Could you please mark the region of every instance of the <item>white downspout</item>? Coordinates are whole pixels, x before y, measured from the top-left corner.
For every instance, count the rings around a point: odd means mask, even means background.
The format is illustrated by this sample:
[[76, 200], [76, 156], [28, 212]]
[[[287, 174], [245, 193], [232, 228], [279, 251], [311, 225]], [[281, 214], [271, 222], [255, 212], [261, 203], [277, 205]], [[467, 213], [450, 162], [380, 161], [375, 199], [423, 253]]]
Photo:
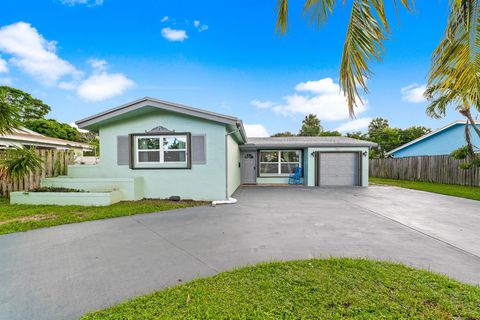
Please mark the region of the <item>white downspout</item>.
[[238, 128], [237, 130], [232, 131], [225, 134], [225, 185], [226, 195], [225, 200], [218, 200], [212, 201], [211, 206], [215, 206], [218, 204], [235, 204], [237, 201], [237, 199], [230, 197], [229, 198], [228, 189], [228, 136], [233, 134], [237, 132], [239, 132]]

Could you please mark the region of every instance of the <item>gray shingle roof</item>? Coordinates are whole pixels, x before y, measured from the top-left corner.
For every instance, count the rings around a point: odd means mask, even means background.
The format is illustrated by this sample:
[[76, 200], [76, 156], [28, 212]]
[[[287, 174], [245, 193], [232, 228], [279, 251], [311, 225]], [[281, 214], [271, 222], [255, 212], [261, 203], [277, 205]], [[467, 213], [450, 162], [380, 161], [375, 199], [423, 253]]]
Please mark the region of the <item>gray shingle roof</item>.
[[299, 147], [303, 148], [308, 147], [373, 147], [377, 145], [372, 142], [345, 137], [331, 136], [309, 137], [295, 136], [293, 137], [278, 137], [256, 138], [248, 138], [247, 143], [241, 146], [243, 148], [295, 148]]

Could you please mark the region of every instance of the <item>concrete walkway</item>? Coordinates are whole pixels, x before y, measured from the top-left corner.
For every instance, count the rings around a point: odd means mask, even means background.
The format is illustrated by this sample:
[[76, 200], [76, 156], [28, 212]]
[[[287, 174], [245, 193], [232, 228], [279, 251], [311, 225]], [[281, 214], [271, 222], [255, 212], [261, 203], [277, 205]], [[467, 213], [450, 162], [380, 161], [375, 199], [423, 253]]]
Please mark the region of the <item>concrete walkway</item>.
[[89, 311], [105, 307], [135, 296], [203, 276], [208, 276], [232, 268], [262, 261], [337, 256], [365, 257], [399, 262], [445, 274], [465, 282], [480, 284], [480, 202], [391, 187], [321, 189], [317, 188], [249, 187], [237, 190], [238, 204], [229, 206], [201, 207], [81, 223], [0, 236], [0, 319], [74, 319]]

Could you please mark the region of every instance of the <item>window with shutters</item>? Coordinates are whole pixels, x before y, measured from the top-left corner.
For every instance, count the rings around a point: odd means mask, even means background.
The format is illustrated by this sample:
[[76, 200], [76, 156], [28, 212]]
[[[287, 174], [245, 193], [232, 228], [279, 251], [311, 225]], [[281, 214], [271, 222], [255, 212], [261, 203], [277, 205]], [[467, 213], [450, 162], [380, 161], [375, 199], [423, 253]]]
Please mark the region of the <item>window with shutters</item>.
[[132, 168], [137, 169], [143, 168], [144, 169], [156, 169], [190, 168], [190, 163], [191, 163], [189, 154], [191, 137], [189, 133], [162, 133], [160, 134], [135, 134], [131, 135], [132, 141], [132, 160], [133, 158]]

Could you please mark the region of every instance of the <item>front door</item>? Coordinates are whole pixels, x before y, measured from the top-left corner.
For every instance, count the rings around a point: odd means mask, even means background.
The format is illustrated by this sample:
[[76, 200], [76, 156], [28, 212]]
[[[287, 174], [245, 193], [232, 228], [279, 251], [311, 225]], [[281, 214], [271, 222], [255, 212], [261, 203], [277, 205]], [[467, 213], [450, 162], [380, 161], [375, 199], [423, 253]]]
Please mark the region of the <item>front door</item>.
[[256, 152], [254, 151], [250, 151], [246, 152], [242, 152], [241, 155], [241, 183], [244, 184], [254, 184], [256, 183], [257, 169]]

